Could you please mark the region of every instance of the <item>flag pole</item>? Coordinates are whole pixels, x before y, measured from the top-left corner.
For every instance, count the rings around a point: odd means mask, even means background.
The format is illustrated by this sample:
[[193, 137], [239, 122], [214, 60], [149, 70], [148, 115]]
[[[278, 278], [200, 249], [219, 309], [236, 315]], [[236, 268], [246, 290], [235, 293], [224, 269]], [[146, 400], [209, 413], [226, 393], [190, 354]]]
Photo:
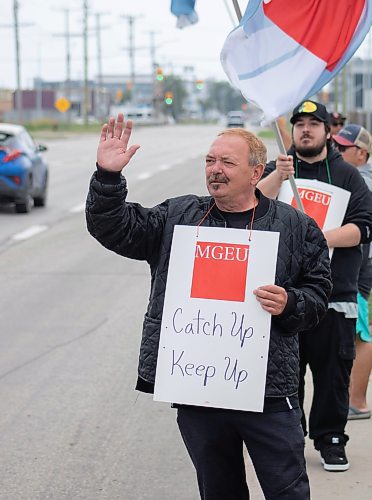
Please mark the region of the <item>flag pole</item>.
[[[279, 149], [280, 153], [287, 156], [287, 152], [283, 140], [279, 127], [277, 119], [272, 122], [272, 127], [274, 131]], [[293, 193], [297, 206], [301, 212], [305, 213], [301, 198], [300, 198], [294, 178], [292, 174], [288, 176], [288, 177]]]
[[[278, 124], [277, 120], [272, 121], [272, 126], [275, 134], [278, 147], [281, 154], [287, 155], [287, 153], [280, 130]], [[300, 197], [297, 188], [293, 175], [289, 175], [288, 177], [293, 193], [297, 206], [301, 212], [305, 213], [301, 198]], [[242, 15], [238, 1], [239, 0], [232, 0], [233, 5], [239, 22], [241, 21]]]
[[242, 16], [241, 12], [240, 7], [237, 0], [232, 0], [235, 11], [239, 22], [241, 21]]

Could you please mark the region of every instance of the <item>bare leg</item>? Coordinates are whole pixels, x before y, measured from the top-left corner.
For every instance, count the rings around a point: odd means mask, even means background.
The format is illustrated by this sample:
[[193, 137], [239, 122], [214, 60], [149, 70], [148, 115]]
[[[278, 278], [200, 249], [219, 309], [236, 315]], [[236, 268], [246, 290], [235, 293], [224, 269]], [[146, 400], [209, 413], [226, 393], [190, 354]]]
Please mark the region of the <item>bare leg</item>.
[[366, 411], [369, 409], [367, 403], [366, 397], [369, 378], [371, 373], [372, 365], [372, 343], [362, 342], [357, 335], [356, 338], [356, 358], [354, 361], [351, 375], [350, 392], [350, 405], [361, 411]]

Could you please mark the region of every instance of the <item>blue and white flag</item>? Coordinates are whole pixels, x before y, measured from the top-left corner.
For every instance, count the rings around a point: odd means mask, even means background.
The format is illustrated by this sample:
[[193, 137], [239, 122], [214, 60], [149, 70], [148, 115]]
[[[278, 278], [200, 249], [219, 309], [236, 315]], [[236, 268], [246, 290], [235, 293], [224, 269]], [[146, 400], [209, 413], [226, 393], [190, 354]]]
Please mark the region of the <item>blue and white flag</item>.
[[263, 110], [266, 120], [270, 121], [289, 111], [303, 100], [312, 96], [334, 77], [352, 56], [360, 45], [371, 27], [372, 15], [372, 0], [249, 0], [245, 13], [239, 25], [228, 35], [221, 53], [221, 62], [224, 70], [233, 85], [239, 89], [247, 100], [253, 102]]
[[194, 8], [195, 6], [195, 0], [171, 0], [171, 11], [177, 18], [177, 28], [183, 28], [190, 25], [198, 22], [198, 17], [196, 12]]

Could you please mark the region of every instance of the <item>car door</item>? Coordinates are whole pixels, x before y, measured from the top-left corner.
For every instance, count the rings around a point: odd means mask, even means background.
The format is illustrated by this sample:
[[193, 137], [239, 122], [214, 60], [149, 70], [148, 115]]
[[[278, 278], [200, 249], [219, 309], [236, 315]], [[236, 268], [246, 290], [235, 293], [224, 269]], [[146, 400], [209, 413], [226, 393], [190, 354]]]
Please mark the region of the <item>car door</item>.
[[36, 144], [28, 132], [25, 129], [20, 135], [21, 139], [24, 149], [32, 164], [33, 192], [38, 192], [41, 188], [43, 184], [44, 178], [44, 169], [45, 171], [43, 160], [41, 155]]

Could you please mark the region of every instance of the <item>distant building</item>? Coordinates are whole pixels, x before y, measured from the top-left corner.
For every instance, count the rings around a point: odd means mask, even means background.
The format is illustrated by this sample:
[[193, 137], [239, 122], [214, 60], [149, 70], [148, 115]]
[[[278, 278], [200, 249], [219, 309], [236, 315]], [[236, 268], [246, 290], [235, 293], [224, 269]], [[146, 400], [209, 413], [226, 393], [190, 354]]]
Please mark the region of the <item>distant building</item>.
[[347, 116], [349, 122], [359, 123], [371, 131], [372, 127], [372, 59], [363, 59], [354, 57], [337, 76], [330, 84], [329, 101], [326, 103], [329, 110], [337, 110], [343, 113]]

